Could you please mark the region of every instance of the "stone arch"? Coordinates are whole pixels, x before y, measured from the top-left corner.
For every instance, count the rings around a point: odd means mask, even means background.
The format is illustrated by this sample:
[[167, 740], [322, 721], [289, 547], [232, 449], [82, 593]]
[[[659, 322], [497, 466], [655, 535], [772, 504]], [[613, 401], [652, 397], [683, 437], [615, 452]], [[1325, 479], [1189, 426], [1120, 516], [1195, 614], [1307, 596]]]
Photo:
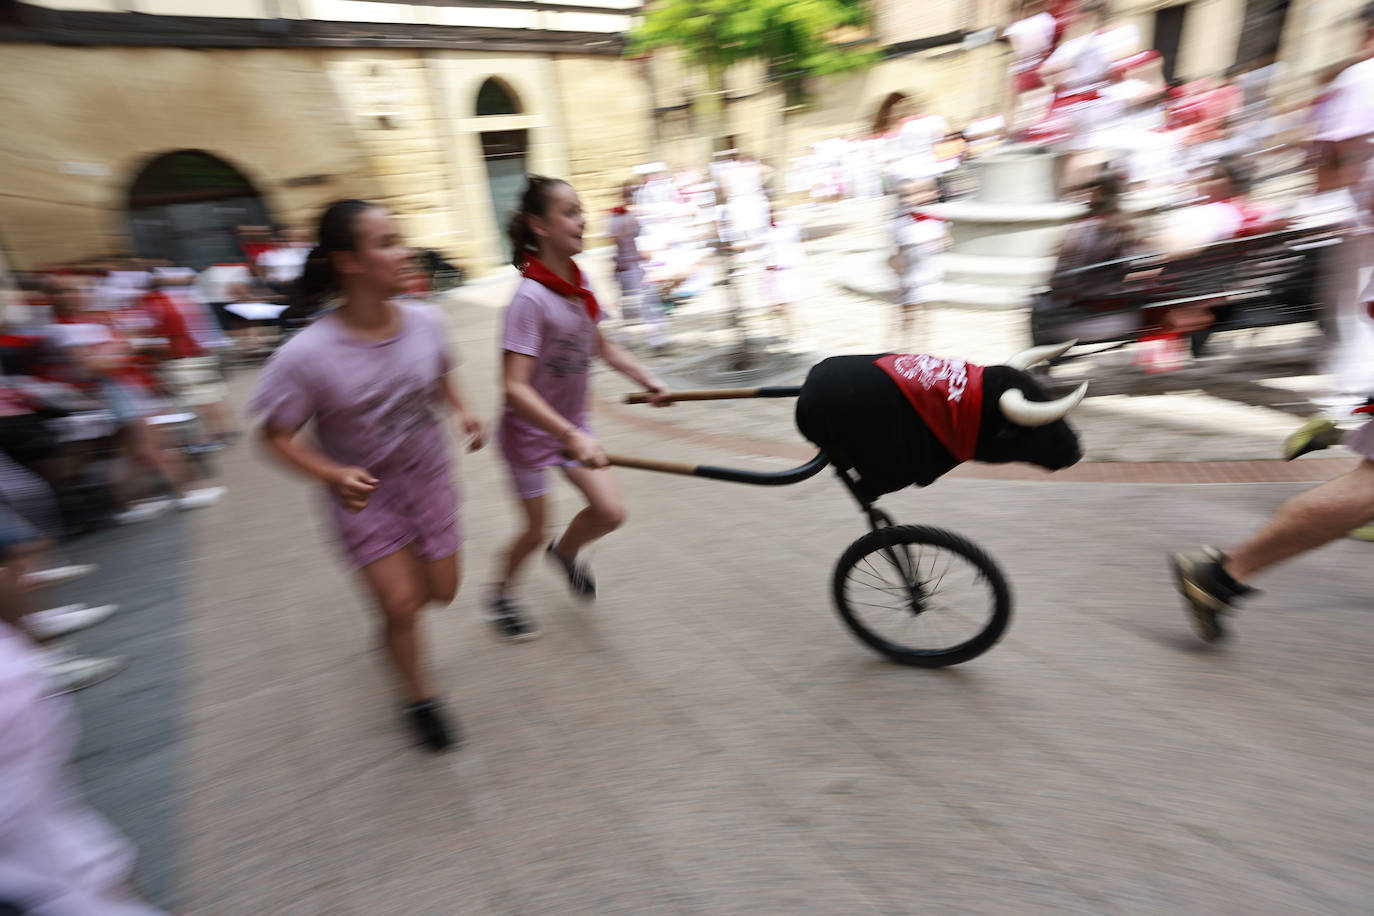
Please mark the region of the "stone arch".
[[475, 115], [479, 117], [487, 116], [516, 115], [525, 113], [518, 93], [506, 80], [494, 75], [485, 79], [478, 89], [474, 104]]
[[236, 232], [240, 225], [270, 225], [269, 211], [262, 195], [245, 172], [223, 158], [203, 150], [183, 149], [158, 154], [145, 161], [130, 183], [125, 204], [133, 249], [142, 257], [168, 260], [180, 265], [201, 269], [217, 262], [243, 259]]

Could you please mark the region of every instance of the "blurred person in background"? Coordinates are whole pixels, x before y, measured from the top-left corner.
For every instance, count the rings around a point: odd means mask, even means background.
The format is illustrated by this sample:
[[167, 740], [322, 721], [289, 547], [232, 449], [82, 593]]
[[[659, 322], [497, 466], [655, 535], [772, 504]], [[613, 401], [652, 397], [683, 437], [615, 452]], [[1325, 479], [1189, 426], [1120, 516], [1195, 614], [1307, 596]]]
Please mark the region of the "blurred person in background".
[[1359, 61], [1347, 67], [1331, 82], [1322, 99], [1315, 135], [1318, 191], [1333, 197], [1336, 205], [1350, 214], [1345, 239], [1324, 258], [1324, 301], [1331, 313], [1330, 332], [1332, 336], [1324, 370], [1334, 377], [1333, 389], [1318, 401], [1330, 419], [1344, 419], [1374, 388], [1374, 330], [1361, 297], [1374, 275], [1374, 212], [1370, 205], [1371, 190], [1370, 164], [1374, 157], [1374, 23], [1374, 3], [1369, 3], [1359, 13], [1365, 33]]
[[1103, 137], [1123, 108], [1123, 103], [1103, 92], [1113, 80], [1113, 66], [1139, 42], [1138, 33], [1133, 24], [1108, 30], [1108, 8], [1106, 3], [1095, 0], [1081, 5], [1081, 16], [1069, 28], [1069, 37], [1056, 47], [1039, 69], [1042, 78], [1054, 88], [1054, 97], [1048, 117], [1064, 119], [1067, 133], [1057, 162], [1058, 186], [1061, 193], [1086, 186], [1092, 171], [1101, 166]]
[[[1272, 212], [1250, 200], [1251, 179], [1249, 171], [1238, 156], [1223, 156], [1208, 168], [1198, 182], [1198, 203], [1174, 211], [1165, 222], [1160, 233], [1150, 241], [1149, 246], [1171, 258], [1185, 258], [1217, 243], [1278, 228], [1281, 224]], [[1143, 338], [1142, 358], [1148, 368], [1154, 371], [1178, 367], [1185, 359], [1184, 335], [1189, 335], [1192, 356], [1201, 357], [1216, 317], [1214, 306], [1204, 303], [1170, 309], [1163, 319], [1163, 332], [1149, 338]]]
[[[45, 565], [52, 545], [61, 532], [61, 523], [53, 495], [46, 482], [7, 457], [0, 454], [0, 557], [14, 590], [2, 618], [6, 623], [21, 627], [35, 641], [48, 642], [98, 624], [118, 611], [117, 605], [74, 604], [34, 610], [29, 595], [41, 588], [87, 575], [96, 569], [88, 564]], [[59, 644], [45, 647], [38, 656], [53, 693], [65, 693], [91, 686], [124, 669], [129, 659], [122, 657], [101, 658], [77, 655]]]
[[157, 383], [134, 356], [128, 341], [119, 334], [106, 316], [86, 309], [86, 289], [76, 277], [56, 275], [49, 280], [53, 323], [46, 332], [64, 355], [66, 380], [99, 396], [113, 414], [118, 427], [117, 440], [128, 460], [116, 487], [116, 499], [125, 510], [117, 518], [121, 521], [139, 521], [159, 513], [166, 505], [156, 502], [133, 505], [134, 496], [140, 491], [140, 476], [147, 471], [155, 475], [180, 509], [196, 509], [214, 504], [227, 492], [221, 487], [187, 489], [194, 477], [178, 450], [164, 448], [146, 418], [156, 409], [149, 392]]
[[519, 571], [546, 538], [550, 468], [558, 468], [587, 501], [558, 539], [546, 543], [545, 554], [567, 579], [572, 594], [589, 601], [595, 598], [596, 586], [589, 567], [579, 555], [585, 547], [620, 527], [625, 517], [625, 501], [600, 442], [590, 433], [588, 381], [592, 364], [596, 357], [651, 392], [654, 405], [667, 404], [667, 387], [627, 351], [605, 337], [598, 326], [604, 313], [573, 257], [582, 252], [585, 219], [577, 192], [563, 180], [530, 175], [519, 206], [508, 225], [514, 264], [524, 276], [505, 312], [502, 342], [502, 374], [505, 404], [497, 436], [524, 519], [522, 529], [500, 554], [498, 576], [487, 595], [487, 617], [499, 637], [509, 641], [531, 640], [539, 632], [515, 594]]
[[229, 333], [235, 344], [239, 355], [247, 359], [259, 358], [271, 352], [280, 339], [282, 328], [282, 316], [288, 309], [284, 296], [268, 279], [266, 268], [256, 262], [248, 265], [246, 272], [238, 274], [227, 290], [231, 299], [223, 308], [230, 318], [231, 329]]
[[802, 328], [800, 318], [796, 311], [805, 297], [805, 274], [806, 252], [803, 239], [804, 231], [800, 222], [775, 210], [776, 217], [770, 221], [770, 227], [765, 236], [763, 285], [765, 298], [772, 314], [782, 320], [787, 339], [794, 343], [800, 342]]
[[735, 149], [730, 149], [713, 166], [714, 177], [724, 196], [725, 204], [724, 210], [725, 240], [738, 249], [755, 249], [762, 244], [769, 222], [769, 203], [764, 189], [769, 170], [756, 159]]
[[1008, 69], [1011, 82], [1011, 90], [1004, 120], [1013, 133], [1041, 114], [1032, 103], [1034, 93], [1045, 85], [1038, 71], [1054, 49], [1058, 33], [1056, 18], [1049, 12], [1046, 0], [1027, 0], [1020, 5], [1019, 18], [1003, 29], [1000, 37], [1012, 46], [1013, 60]]
[[896, 250], [888, 263], [897, 275], [899, 295], [895, 348], [901, 352], [920, 352], [931, 348], [930, 329], [923, 318], [928, 303], [938, 301], [942, 272], [937, 256], [948, 246], [948, 232], [944, 221], [925, 212], [924, 208], [937, 201], [938, 191], [934, 178], [901, 181], [897, 187], [897, 204], [892, 223], [892, 234]]
[[941, 171], [934, 148], [949, 134], [949, 126], [942, 116], [928, 109], [925, 100], [909, 98], [901, 102], [904, 116], [891, 139], [891, 182], [935, 180]]
[[1103, 167], [1088, 186], [1088, 209], [1086, 215], [1068, 228], [1061, 242], [1048, 290], [1036, 298], [1032, 306], [1032, 336], [1036, 344], [1056, 343], [1071, 339], [1087, 341], [1112, 337], [1137, 326], [1140, 318], [1134, 313], [1097, 315], [1085, 310], [1080, 320], [1048, 326], [1043, 323], [1047, 315], [1063, 313], [1079, 302], [1109, 300], [1119, 290], [1128, 270], [1126, 265], [1111, 264], [1131, 255], [1136, 245], [1136, 235], [1129, 219], [1121, 210], [1122, 178], [1116, 170]]
[[[469, 408], [454, 376], [442, 315], [430, 306], [398, 303], [412, 269], [412, 256], [387, 209], [358, 199], [334, 202], [321, 216], [317, 244], [296, 287], [296, 295], [310, 301], [300, 310], [308, 315], [328, 297], [341, 295], [340, 304], [293, 337], [270, 359], [251, 398], [248, 411], [260, 419], [261, 438], [271, 456], [325, 487], [331, 521], [350, 566], [358, 571], [371, 596], [380, 624], [380, 636], [404, 693], [403, 715], [421, 745], [431, 752], [446, 751], [459, 737], [458, 727], [443, 708], [425, 662], [419, 612], [433, 602], [445, 607], [455, 599], [460, 584], [460, 495], [454, 481], [445, 425], [436, 408], [446, 406], [456, 412], [472, 451], [483, 445], [483, 426]], [[313, 442], [299, 434], [313, 420]]]
[[243, 257], [243, 262], [248, 265], [255, 265], [264, 253], [276, 247], [279, 243], [273, 236], [271, 226], [257, 225], [242, 225], [237, 227], [236, 234], [239, 247]]
[[227, 333], [235, 327], [235, 319], [225, 308], [234, 301], [234, 287], [250, 278], [250, 273], [245, 263], [221, 263], [208, 266], [198, 273], [194, 285], [197, 298], [209, 308], [219, 324], [222, 331]]
[[[77, 749], [78, 731], [75, 707], [55, 690], [42, 655], [25, 636], [7, 622], [18, 617], [23, 598], [10, 552], [0, 558], [0, 673], [0, 819], [0, 911], [33, 916], [156, 916], [161, 912], [140, 899], [134, 888], [135, 851], [129, 842], [82, 800], [71, 765]], [[0, 534], [7, 530], [0, 509]]]
[[266, 285], [278, 296], [287, 296], [291, 286], [303, 271], [305, 261], [310, 249], [310, 244], [292, 239], [284, 232], [280, 231], [274, 235], [272, 246], [261, 250], [254, 259], [254, 264], [261, 269], [261, 276]]
[[[186, 292], [194, 273], [164, 269], [155, 273], [152, 289], [143, 301], [143, 308], [152, 321], [148, 336], [154, 340], [154, 355], [159, 359], [159, 375], [178, 405], [195, 411], [200, 418], [203, 438], [197, 445], [203, 448], [222, 448], [238, 435], [223, 404], [227, 394], [216, 357], [201, 342], [210, 329], [203, 308]], [[192, 332], [193, 322], [201, 325], [203, 333], [199, 336]]]
[[614, 272], [620, 294], [620, 308], [622, 321], [638, 321], [641, 317], [641, 300], [644, 294], [644, 282], [643, 257], [637, 245], [641, 230], [640, 222], [632, 209], [637, 183], [627, 182], [621, 187], [621, 203], [611, 210], [608, 222], [608, 232], [615, 243]]

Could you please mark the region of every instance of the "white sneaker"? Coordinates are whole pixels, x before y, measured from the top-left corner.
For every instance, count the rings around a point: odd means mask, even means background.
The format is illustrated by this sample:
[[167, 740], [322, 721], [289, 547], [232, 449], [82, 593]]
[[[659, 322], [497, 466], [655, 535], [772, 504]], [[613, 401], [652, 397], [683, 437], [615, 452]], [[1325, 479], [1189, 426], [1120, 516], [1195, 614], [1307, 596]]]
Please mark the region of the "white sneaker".
[[68, 693], [88, 687], [110, 678], [127, 666], [129, 659], [123, 656], [104, 658], [77, 656], [62, 648], [46, 649], [43, 670], [50, 683], [49, 695], [54, 696]]
[[23, 575], [20, 581], [21, 586], [25, 588], [38, 588], [70, 581], [91, 574], [99, 568], [96, 564], [71, 564], [40, 570], [32, 571]]
[[120, 524], [132, 524], [158, 517], [167, 511], [171, 506], [171, 501], [164, 499], [156, 499], [132, 503], [129, 508], [114, 515], [113, 520]]
[[219, 501], [227, 492], [227, 488], [222, 486], [207, 488], [188, 491], [175, 501], [179, 510], [190, 510], [210, 506]]
[[112, 604], [92, 607], [81, 604], [74, 604], [34, 612], [24, 616], [22, 620], [23, 628], [38, 640], [50, 640], [97, 624], [109, 618], [118, 610], [118, 605]]

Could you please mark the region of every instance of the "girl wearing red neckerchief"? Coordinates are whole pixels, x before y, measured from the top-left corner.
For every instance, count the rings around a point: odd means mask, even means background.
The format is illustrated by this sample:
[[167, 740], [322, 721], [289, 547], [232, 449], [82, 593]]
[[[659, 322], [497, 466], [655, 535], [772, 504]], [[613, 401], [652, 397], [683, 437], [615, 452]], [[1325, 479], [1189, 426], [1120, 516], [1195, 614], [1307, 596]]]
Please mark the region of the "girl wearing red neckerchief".
[[557, 467], [583, 495], [587, 504], [572, 520], [561, 537], [547, 545], [545, 552], [567, 578], [573, 593], [587, 601], [595, 597], [595, 585], [587, 565], [576, 558], [582, 548], [619, 527], [625, 516], [624, 501], [602, 447], [590, 430], [588, 412], [588, 377], [596, 356], [655, 395], [651, 402], [660, 407], [668, 403], [666, 387], [628, 352], [605, 338], [598, 327], [603, 311], [573, 257], [582, 251], [586, 220], [579, 197], [571, 186], [558, 179], [530, 176], [519, 207], [509, 225], [513, 263], [523, 274], [504, 319], [502, 373], [505, 405], [497, 436], [524, 514], [525, 527], [504, 551], [487, 606], [489, 620], [502, 638], [514, 641], [532, 638], [538, 632], [513, 595], [518, 571], [543, 540], [547, 517], [548, 469]]

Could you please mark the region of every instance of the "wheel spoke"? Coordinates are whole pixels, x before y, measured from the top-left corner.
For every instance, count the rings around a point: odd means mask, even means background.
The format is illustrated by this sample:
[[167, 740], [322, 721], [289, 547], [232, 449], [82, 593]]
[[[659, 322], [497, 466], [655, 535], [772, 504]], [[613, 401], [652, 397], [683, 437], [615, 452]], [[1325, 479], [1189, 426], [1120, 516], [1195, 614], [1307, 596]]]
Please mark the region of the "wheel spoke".
[[998, 586], [984, 566], [963, 548], [921, 538], [920, 533], [910, 533], [907, 540], [881, 538], [873, 542], [846, 567], [838, 594], [848, 622], [889, 655], [936, 659], [943, 654], [961, 653], [996, 624], [999, 633], [1006, 612], [999, 608]]

